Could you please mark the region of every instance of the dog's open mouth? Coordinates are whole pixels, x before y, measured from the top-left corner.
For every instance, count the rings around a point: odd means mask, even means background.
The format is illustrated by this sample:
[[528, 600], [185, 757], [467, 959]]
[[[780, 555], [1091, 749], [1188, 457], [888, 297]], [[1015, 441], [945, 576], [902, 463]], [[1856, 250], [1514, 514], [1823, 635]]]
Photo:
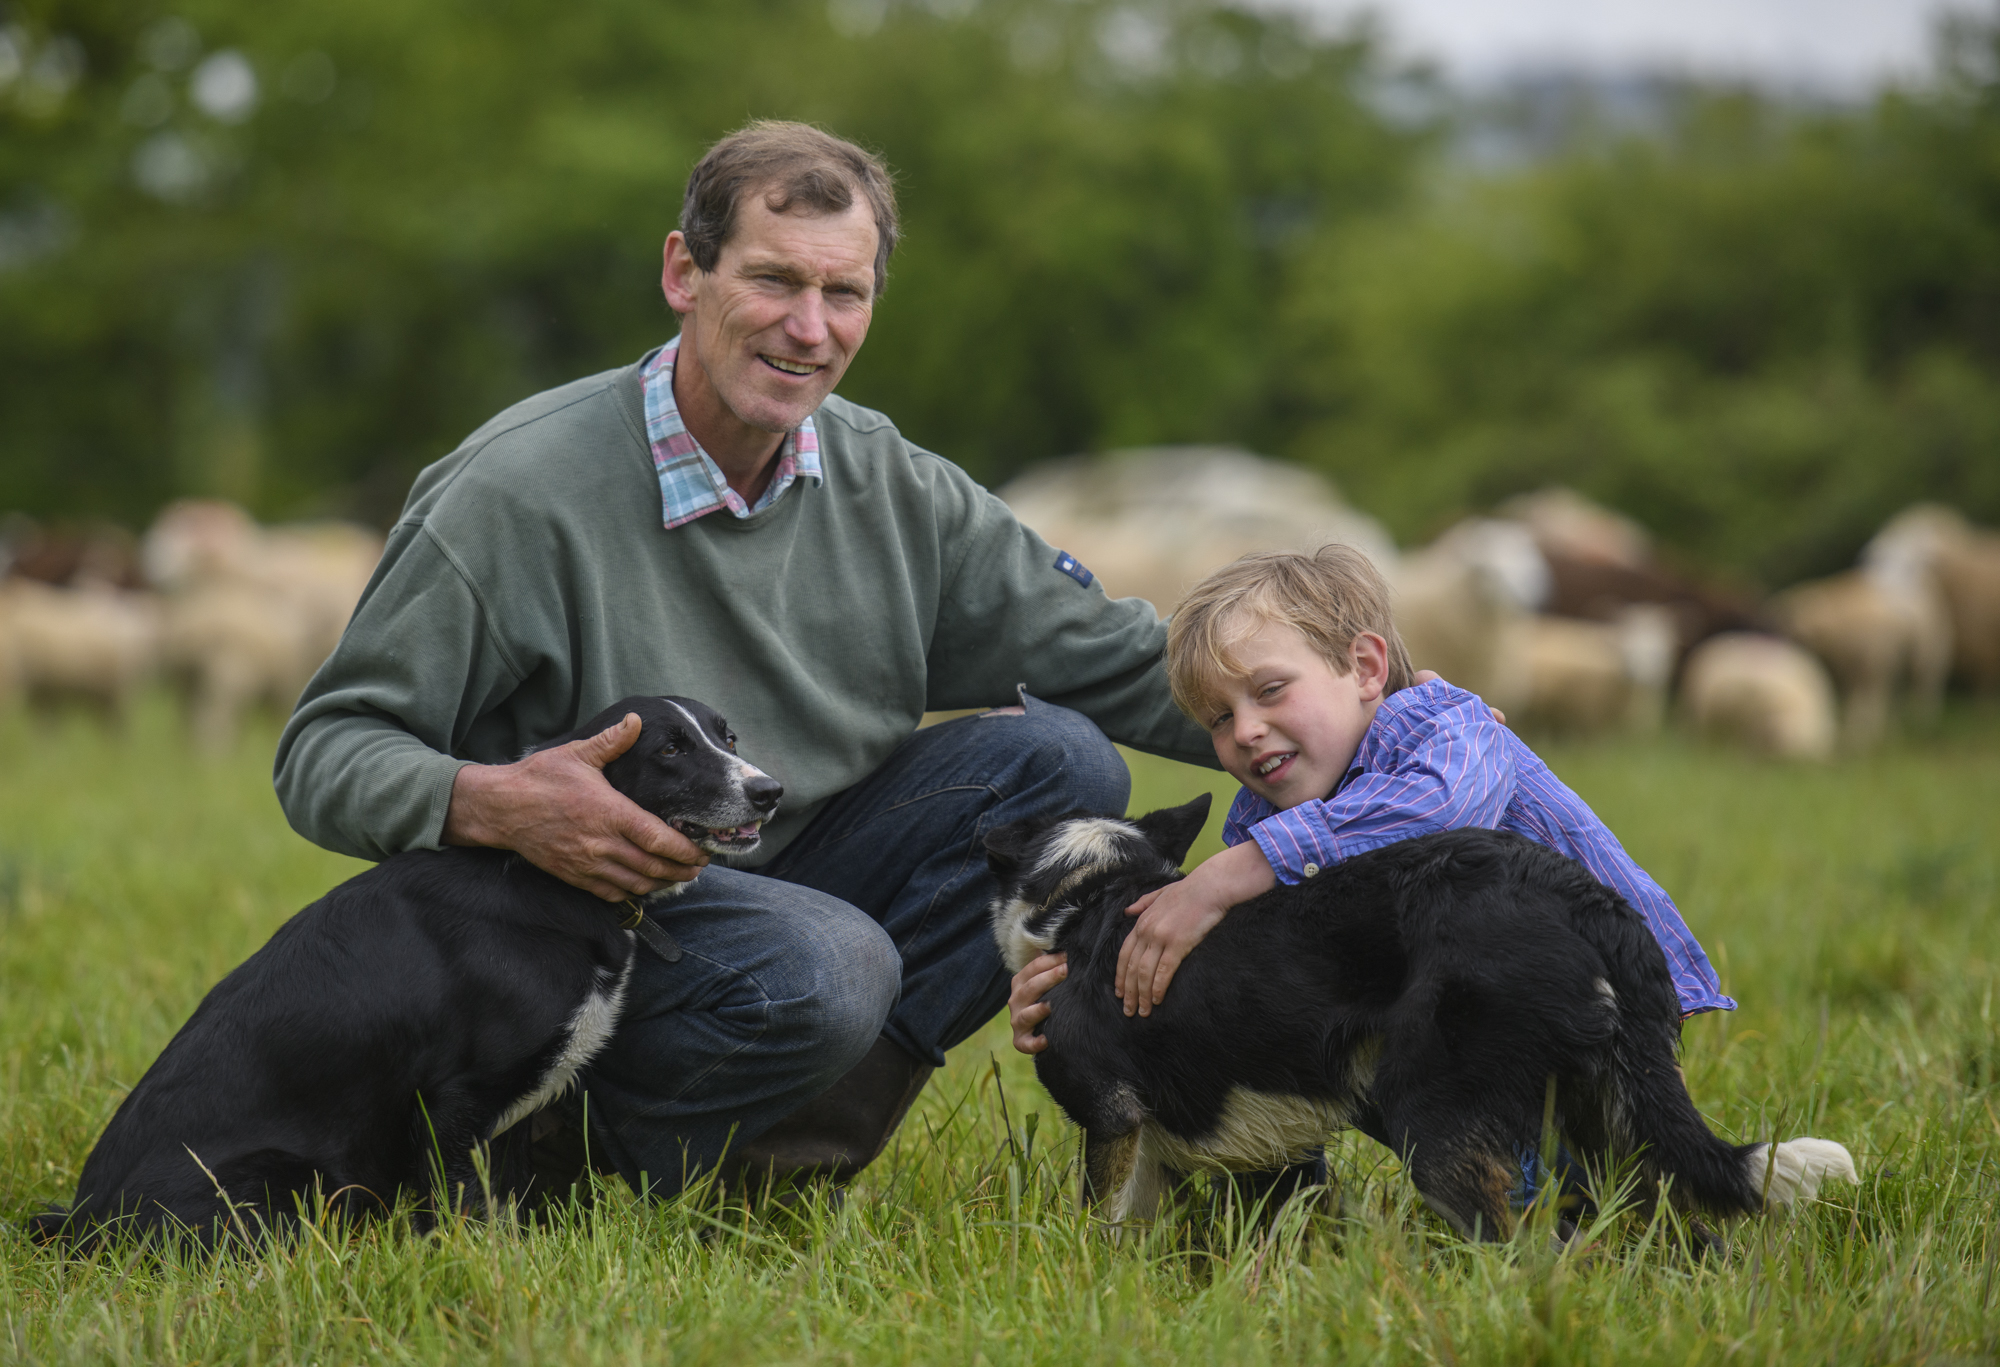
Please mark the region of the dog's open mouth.
[[760, 843], [761, 820], [730, 828], [711, 827], [683, 819], [676, 819], [669, 823], [699, 847], [712, 853], [725, 854], [747, 853]]

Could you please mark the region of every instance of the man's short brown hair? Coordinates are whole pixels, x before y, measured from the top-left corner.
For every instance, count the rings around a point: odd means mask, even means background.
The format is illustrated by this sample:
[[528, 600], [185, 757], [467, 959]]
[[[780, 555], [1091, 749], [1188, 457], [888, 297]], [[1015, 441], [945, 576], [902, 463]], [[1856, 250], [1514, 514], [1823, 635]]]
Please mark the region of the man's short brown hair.
[[688, 177], [679, 224], [696, 267], [705, 272], [712, 271], [735, 228], [737, 208], [746, 193], [762, 190], [766, 206], [775, 214], [797, 209], [824, 214], [846, 213], [859, 195], [869, 206], [879, 235], [873, 272], [876, 295], [885, 288], [887, 261], [897, 242], [898, 228], [892, 180], [881, 158], [807, 123], [759, 120], [725, 137], [712, 146]]
[[1356, 636], [1367, 631], [1381, 636], [1388, 645], [1387, 694], [1412, 686], [1415, 671], [1394, 625], [1390, 589], [1382, 574], [1362, 551], [1335, 542], [1312, 553], [1274, 552], [1247, 555], [1203, 578], [1179, 605], [1169, 624], [1166, 662], [1173, 698], [1189, 716], [1204, 722], [1213, 681], [1242, 673], [1232, 647], [1261, 624], [1281, 624], [1297, 630], [1338, 675], [1351, 672], [1350, 647]]

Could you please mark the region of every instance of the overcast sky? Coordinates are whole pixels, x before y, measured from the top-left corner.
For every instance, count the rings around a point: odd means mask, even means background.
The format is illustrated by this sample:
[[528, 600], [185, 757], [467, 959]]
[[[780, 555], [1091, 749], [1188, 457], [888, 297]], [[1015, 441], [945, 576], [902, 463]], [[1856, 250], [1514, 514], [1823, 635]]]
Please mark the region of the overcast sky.
[[1451, 75], [1474, 80], [1523, 68], [1558, 65], [1620, 70], [1638, 67], [1830, 86], [1852, 91], [1920, 72], [1927, 66], [1931, 28], [1941, 0], [1371, 0], [1288, 0], [1293, 5], [1334, 16], [1369, 7], [1383, 16], [1395, 49], [1440, 60]]

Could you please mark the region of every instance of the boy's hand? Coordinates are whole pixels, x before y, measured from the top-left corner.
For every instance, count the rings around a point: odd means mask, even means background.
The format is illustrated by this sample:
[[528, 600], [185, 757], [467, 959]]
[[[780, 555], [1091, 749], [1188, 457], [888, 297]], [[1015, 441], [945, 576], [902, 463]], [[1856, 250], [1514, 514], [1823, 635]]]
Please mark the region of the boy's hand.
[[1046, 1048], [1049, 1041], [1039, 1031], [1040, 1024], [1050, 1016], [1052, 1008], [1040, 1001], [1043, 996], [1067, 976], [1067, 957], [1065, 953], [1042, 954], [1027, 964], [1014, 976], [1008, 1003], [1014, 1046], [1018, 1051], [1032, 1056]]
[[1277, 879], [1258, 845], [1247, 842], [1210, 858], [1184, 879], [1140, 897], [1126, 912], [1140, 918], [1122, 946], [1114, 980], [1126, 1014], [1147, 1016], [1163, 996], [1180, 964], [1232, 907], [1273, 887]]

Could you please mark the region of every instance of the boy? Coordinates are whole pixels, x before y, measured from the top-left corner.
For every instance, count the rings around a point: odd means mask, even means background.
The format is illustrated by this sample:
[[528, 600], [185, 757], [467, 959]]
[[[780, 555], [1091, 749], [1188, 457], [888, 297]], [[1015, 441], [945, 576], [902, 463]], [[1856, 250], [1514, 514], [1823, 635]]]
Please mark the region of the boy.
[[[1573, 857], [1629, 901], [1664, 949], [1684, 1014], [1735, 1007], [1665, 891], [1632, 861], [1609, 830], [1477, 697], [1432, 676], [1419, 683], [1392, 622], [1389, 589], [1368, 558], [1348, 546], [1330, 545], [1311, 555], [1276, 553], [1247, 556], [1207, 577], [1185, 600], [1170, 623], [1166, 663], [1175, 700], [1208, 728], [1220, 766], [1244, 785], [1224, 821], [1225, 849], [1176, 883], [1142, 897], [1127, 912], [1139, 917], [1120, 954], [1116, 983], [1127, 1014], [1148, 1015], [1167, 990], [1177, 967], [1231, 908], [1282, 882], [1292, 885], [1341, 860], [1416, 835], [1469, 826], [1511, 830]], [[1042, 956], [1016, 975], [1010, 1005], [1016, 1048], [1034, 1054], [1047, 1043], [1036, 1031], [1050, 1010], [1039, 1000], [1067, 971], [1060, 956]]]

